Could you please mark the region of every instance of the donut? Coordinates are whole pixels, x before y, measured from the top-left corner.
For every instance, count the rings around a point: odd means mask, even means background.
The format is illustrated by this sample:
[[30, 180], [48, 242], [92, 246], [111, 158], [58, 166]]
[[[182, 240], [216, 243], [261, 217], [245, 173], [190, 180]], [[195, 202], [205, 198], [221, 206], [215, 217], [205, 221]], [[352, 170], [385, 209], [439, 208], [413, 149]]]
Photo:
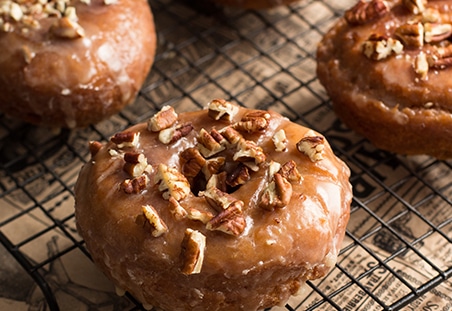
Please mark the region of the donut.
[[361, 1], [346, 11], [338, 21], [322, 38], [317, 48], [317, 74], [332, 102], [333, 109], [345, 125], [366, 138], [378, 148], [403, 155], [414, 155], [425, 154], [441, 159], [452, 158], [452, 150], [449, 145], [452, 140], [452, 80], [449, 76], [452, 72], [452, 46], [450, 41], [452, 32], [452, 1], [390, 0], [391, 1], [373, 0], [368, 2]]
[[240, 8], [245, 9], [267, 9], [275, 7], [284, 5], [288, 5], [299, 0], [209, 0], [215, 3], [224, 6], [228, 6]]
[[13, 0], [4, 0], [0, 5], [0, 109], [5, 114], [39, 126], [62, 128], [84, 127], [98, 122], [116, 113], [135, 99], [153, 63], [156, 46], [156, 36], [152, 13], [146, 0], [31, 0], [27, 1]]
[[284, 303], [307, 281], [322, 277], [335, 265], [349, 217], [352, 191], [349, 181], [350, 170], [342, 160], [335, 156], [324, 136], [289, 120], [276, 112], [244, 108], [222, 99], [214, 99], [202, 110], [178, 113], [171, 106], [165, 106], [147, 121], [133, 126], [112, 136], [108, 142], [90, 141], [91, 159], [82, 168], [75, 185], [75, 214], [77, 227], [94, 262], [119, 289], [130, 293], [147, 308], [156, 307], [163, 310], [259, 310]]

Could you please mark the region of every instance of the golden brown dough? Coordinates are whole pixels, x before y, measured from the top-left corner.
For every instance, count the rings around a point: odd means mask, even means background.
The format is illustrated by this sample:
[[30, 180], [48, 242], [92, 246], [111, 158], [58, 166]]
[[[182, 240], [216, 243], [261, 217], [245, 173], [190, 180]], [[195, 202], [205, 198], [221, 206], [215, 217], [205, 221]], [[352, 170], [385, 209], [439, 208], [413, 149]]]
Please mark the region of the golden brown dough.
[[50, 0], [45, 4], [37, 0], [26, 1], [6, 0], [1, 3], [0, 14], [0, 104], [0, 110], [7, 114], [37, 125], [74, 128], [97, 122], [117, 112], [134, 100], [154, 60], [156, 38], [152, 14], [146, 0]]
[[335, 112], [348, 126], [366, 137], [379, 148], [402, 154], [427, 154], [442, 159], [452, 157], [452, 150], [449, 145], [452, 140], [452, 89], [451, 68], [452, 1], [410, 1], [392, 0], [388, 1], [375, 0], [368, 2], [360, 1], [352, 8], [328, 32], [318, 46], [317, 56], [318, 62], [317, 72], [320, 81], [325, 87], [332, 101]]
[[307, 280], [322, 277], [334, 266], [347, 225], [352, 194], [349, 178], [349, 168], [334, 155], [328, 143], [322, 135], [292, 122], [274, 112], [241, 108], [223, 100], [213, 100], [205, 110], [177, 114], [171, 107], [165, 107], [146, 123], [139, 124], [115, 135], [106, 143], [90, 142], [92, 158], [82, 169], [75, 188], [77, 226], [95, 263], [118, 287], [131, 293], [146, 306], [154, 306], [167, 310], [258, 310], [284, 303]]

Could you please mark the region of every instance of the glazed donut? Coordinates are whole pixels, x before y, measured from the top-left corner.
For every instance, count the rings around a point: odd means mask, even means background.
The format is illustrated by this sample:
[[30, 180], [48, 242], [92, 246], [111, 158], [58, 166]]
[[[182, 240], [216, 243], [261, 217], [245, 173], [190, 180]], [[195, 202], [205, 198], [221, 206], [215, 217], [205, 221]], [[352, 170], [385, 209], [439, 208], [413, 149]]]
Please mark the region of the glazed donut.
[[319, 44], [317, 52], [317, 69], [318, 77], [331, 99], [334, 110], [346, 125], [364, 136], [378, 148], [404, 155], [425, 154], [444, 159], [452, 157], [452, 149], [450, 145], [452, 138], [452, 80], [449, 76], [452, 72], [452, 46], [450, 41], [452, 32], [452, 1], [431, 1], [373, 0], [368, 2], [360, 1], [353, 7], [346, 11], [344, 15], [327, 33]]
[[4, 0], [0, 5], [0, 107], [1, 112], [39, 126], [75, 128], [95, 123], [112, 115], [134, 100], [146, 77], [154, 60], [156, 44], [156, 37], [152, 13], [146, 0], [53, 0], [37, 1]]
[[209, 0], [219, 5], [235, 7], [245, 9], [266, 9], [283, 5], [287, 5], [300, 0]]
[[75, 207], [77, 228], [98, 267], [121, 289], [129, 292], [147, 307], [153, 306], [165, 310], [258, 310], [284, 303], [305, 281], [323, 277], [335, 264], [349, 217], [352, 192], [349, 180], [350, 169], [334, 154], [325, 138], [318, 133], [288, 120], [275, 112], [242, 108], [219, 98], [210, 102], [205, 109], [177, 114], [172, 107], [166, 106], [149, 120], [114, 135], [107, 143], [90, 142], [91, 160], [82, 168], [75, 187]]

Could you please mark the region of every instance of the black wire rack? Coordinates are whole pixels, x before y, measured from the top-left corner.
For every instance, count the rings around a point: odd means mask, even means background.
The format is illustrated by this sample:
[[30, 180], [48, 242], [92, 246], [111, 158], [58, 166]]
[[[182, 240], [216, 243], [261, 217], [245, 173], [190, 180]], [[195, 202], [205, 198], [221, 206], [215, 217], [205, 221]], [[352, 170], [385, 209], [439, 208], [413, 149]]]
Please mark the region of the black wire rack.
[[[300, 294], [290, 299], [286, 306], [274, 308], [280, 310], [422, 310], [452, 310], [451, 292], [452, 256], [452, 163], [423, 156], [405, 157], [378, 150], [367, 141], [349, 130], [335, 117], [326, 94], [316, 77], [315, 51], [317, 43], [345, 9], [354, 4], [354, 0], [341, 1], [327, 0], [320, 1], [304, 0], [290, 6], [264, 11], [256, 11], [219, 8], [207, 1], [151, 0], [159, 41], [155, 63], [135, 103], [110, 119], [85, 129], [56, 131], [35, 127], [0, 115], [0, 243], [0, 259], [18, 266], [21, 272], [10, 273], [9, 264], [0, 269], [0, 305], [3, 298], [9, 301], [23, 300], [30, 310], [79, 310], [80, 304], [90, 310], [143, 310], [131, 296], [118, 297], [112, 289], [100, 282], [82, 240], [76, 231], [73, 207], [73, 189], [79, 170], [89, 157], [87, 142], [91, 140], [106, 140], [117, 131], [148, 118], [165, 105], [172, 105], [179, 111], [198, 109], [214, 98], [225, 98], [250, 108], [273, 109], [291, 119], [323, 133], [332, 145], [333, 151], [351, 167], [354, 192], [350, 221], [343, 246], [335, 268], [323, 279], [307, 283]], [[85, 282], [82, 275], [94, 275], [94, 285]]]

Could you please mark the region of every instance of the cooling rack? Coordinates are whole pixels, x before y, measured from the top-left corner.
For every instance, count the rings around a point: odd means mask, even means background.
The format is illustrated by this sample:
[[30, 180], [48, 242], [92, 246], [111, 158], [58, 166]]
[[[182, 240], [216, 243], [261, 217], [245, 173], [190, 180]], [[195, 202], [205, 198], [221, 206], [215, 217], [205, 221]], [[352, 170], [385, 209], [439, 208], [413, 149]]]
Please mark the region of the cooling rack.
[[350, 221], [344, 243], [335, 268], [322, 280], [310, 282], [285, 305], [271, 310], [451, 310], [452, 238], [452, 162], [435, 160], [429, 157], [403, 157], [379, 150], [346, 128], [331, 111], [329, 100], [315, 76], [315, 52], [317, 43], [325, 32], [354, 0], [341, 1], [327, 0], [321, 1], [303, 0], [291, 6], [264, 11], [249, 11], [218, 8], [206, 1], [151, 0], [159, 39], [158, 51], [154, 65], [135, 103], [119, 114], [90, 128], [72, 131], [41, 129], [0, 115], [0, 248], [0, 309], [39, 310], [143, 310], [129, 294], [123, 297], [116, 295], [114, 289], [93, 266], [75, 227], [73, 189], [79, 170], [89, 157], [87, 142], [91, 140], [107, 140], [114, 133], [130, 125], [147, 119], [164, 105], [172, 105], [179, 111], [198, 109], [213, 98], [225, 98], [250, 108], [272, 109], [299, 123], [320, 131], [327, 137], [334, 150], [351, 168], [354, 191]]

